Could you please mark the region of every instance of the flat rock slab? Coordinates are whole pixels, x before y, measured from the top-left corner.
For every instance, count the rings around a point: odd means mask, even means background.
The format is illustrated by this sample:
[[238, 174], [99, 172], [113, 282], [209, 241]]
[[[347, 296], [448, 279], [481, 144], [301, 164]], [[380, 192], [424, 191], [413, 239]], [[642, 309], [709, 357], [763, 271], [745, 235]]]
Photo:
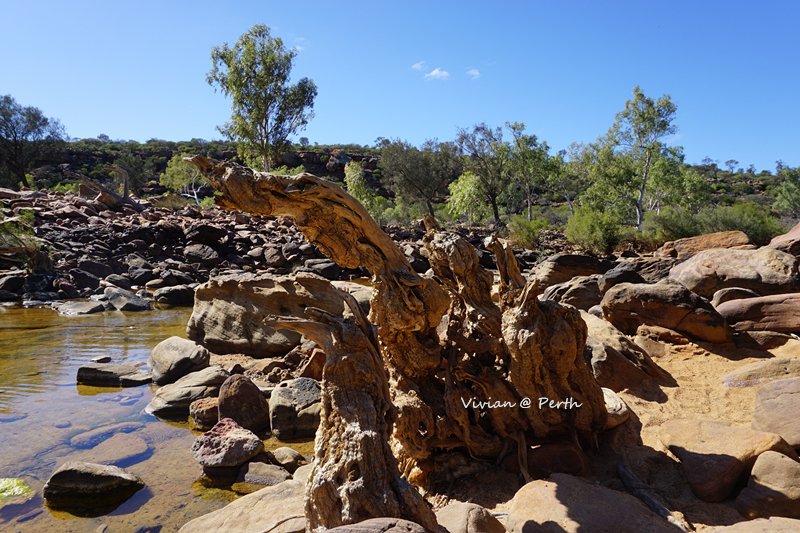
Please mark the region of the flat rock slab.
[[148, 444], [140, 438], [130, 434], [118, 433], [103, 441], [92, 449], [80, 453], [73, 459], [104, 465], [113, 465], [117, 466], [125, 464], [130, 464], [137, 459], [141, 459], [150, 449]]
[[735, 287], [750, 289], [762, 295], [766, 295], [797, 292], [800, 281], [797, 258], [787, 253], [767, 247], [754, 250], [713, 249], [703, 251], [684, 262], [676, 265], [670, 270], [669, 278], [675, 280], [697, 294], [710, 299], [716, 291], [724, 288]]
[[751, 469], [760, 453], [770, 450], [784, 454], [794, 459], [799, 459], [792, 447], [776, 434], [744, 428], [731, 427], [722, 422], [698, 420], [671, 420], [661, 425], [660, 440], [670, 451], [680, 459], [684, 473], [692, 490], [699, 499], [709, 502], [719, 502], [729, 496], [742, 472]]
[[112, 364], [96, 363], [83, 365], [79, 368], [77, 374], [77, 382], [82, 384], [133, 387], [146, 384], [151, 381], [151, 377], [149, 373], [133, 363], [116, 363]]
[[755, 406], [751, 427], [755, 430], [775, 433], [779, 435], [794, 448], [800, 448], [800, 408], [800, 378], [791, 378], [771, 382], [759, 388], [756, 393]]
[[426, 531], [423, 527], [413, 522], [397, 518], [387, 518], [375, 518], [356, 523], [323, 530], [324, 532], [347, 533], [425, 533]]
[[775, 358], [748, 364], [728, 374], [721, 379], [725, 387], [750, 387], [760, 385], [772, 381], [800, 377], [800, 359], [796, 358]]
[[567, 474], [553, 474], [550, 479], [533, 481], [522, 487], [511, 501], [506, 526], [507, 533], [643, 533], [677, 533], [675, 527], [654, 513], [635, 497], [585, 481]]
[[292, 478], [292, 475], [285, 469], [279, 466], [257, 462], [251, 462], [242, 465], [239, 475], [232, 487], [233, 490], [238, 493], [252, 493], [266, 486], [273, 486]]
[[43, 495], [48, 505], [53, 507], [86, 508], [103, 507], [116, 504], [127, 500], [136, 492], [145, 486], [144, 482], [138, 477], [118, 467], [79, 462], [67, 462], [56, 470], [44, 486]]
[[760, 517], [781, 516], [792, 518], [800, 518], [800, 464], [786, 456], [775, 452], [768, 451], [759, 456], [753, 468], [747, 487], [741, 491], [736, 500], [737, 510], [744, 516], [749, 519]]
[[719, 529], [714, 531], [714, 533], [797, 533], [800, 529], [800, 520], [792, 519], [781, 517], [772, 517], [767, 520], [763, 519], [758, 519], [751, 521], [746, 521]]
[[740, 231], [729, 231], [708, 234], [692, 237], [680, 239], [666, 243], [652, 254], [657, 257], [675, 257], [681, 259], [687, 259], [704, 250], [718, 248], [734, 248], [751, 244], [750, 240], [746, 234]]
[[59, 306], [58, 310], [60, 315], [66, 316], [85, 315], [97, 313], [105, 311], [105, 306], [102, 302], [87, 301], [85, 302], [69, 302]]
[[122, 433], [129, 433], [144, 428], [144, 424], [136, 422], [123, 422], [99, 427], [89, 431], [73, 436], [70, 441], [71, 446], [79, 448], [88, 448], [96, 446], [99, 443], [115, 434]]
[[718, 305], [716, 309], [736, 331], [769, 331], [790, 333], [800, 331], [800, 293], [791, 293], [732, 300]]
[[289, 480], [274, 486], [265, 488], [236, 500], [223, 508], [190, 521], [180, 528], [179, 533], [250, 533], [255, 532], [284, 533], [304, 533], [306, 524], [304, 513], [305, 484], [293, 480]]
[[191, 403], [198, 399], [217, 395], [222, 384], [229, 375], [227, 371], [216, 365], [191, 373], [179, 379], [174, 383], [168, 384], [156, 391], [151, 401], [145, 409], [148, 413], [162, 416], [177, 415], [188, 415]]

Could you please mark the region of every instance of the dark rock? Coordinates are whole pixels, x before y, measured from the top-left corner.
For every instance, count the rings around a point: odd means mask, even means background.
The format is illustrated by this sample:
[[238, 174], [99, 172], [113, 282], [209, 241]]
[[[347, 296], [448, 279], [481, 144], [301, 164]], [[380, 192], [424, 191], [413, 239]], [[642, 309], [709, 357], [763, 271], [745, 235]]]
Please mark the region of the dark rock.
[[186, 229], [184, 234], [187, 241], [194, 243], [198, 243], [202, 244], [211, 245], [218, 243], [222, 238], [226, 236], [228, 232], [226, 229], [207, 224], [195, 224]]
[[198, 399], [218, 395], [220, 387], [228, 376], [227, 372], [219, 366], [212, 366], [202, 370], [188, 374], [175, 382], [164, 386], [155, 392], [151, 401], [145, 409], [147, 413], [163, 416], [187, 416], [191, 403]]
[[22, 276], [11, 275], [0, 278], [0, 291], [6, 291], [10, 292], [15, 293], [21, 289], [26, 281]]
[[210, 398], [202, 398], [192, 402], [189, 409], [189, 415], [195, 427], [204, 430], [210, 429], [220, 420], [218, 409], [218, 398], [212, 397]]
[[594, 274], [603, 274], [615, 266], [612, 262], [584, 255], [557, 254], [550, 257], [536, 266], [533, 273], [533, 277], [539, 280], [541, 288], [545, 288], [550, 286], [568, 281], [577, 276], [588, 276]]
[[122, 275], [116, 274], [112, 274], [103, 279], [108, 283], [115, 286], [125, 290], [130, 290], [132, 286], [131, 280]]
[[133, 363], [118, 363], [114, 364], [89, 364], [80, 366], [77, 373], [77, 382], [83, 384], [114, 386], [129, 387], [142, 385], [151, 382], [151, 377], [147, 372], [138, 367]]
[[186, 285], [177, 285], [170, 287], [165, 287], [155, 290], [153, 294], [154, 300], [159, 303], [174, 306], [192, 306], [194, 303], [194, 290]]
[[204, 244], [193, 244], [184, 248], [183, 255], [190, 263], [198, 263], [204, 266], [215, 265], [219, 260], [219, 254], [210, 247]]
[[146, 485], [138, 476], [133, 475], [118, 467], [78, 462], [67, 462], [56, 470], [44, 486], [43, 496], [50, 507], [67, 507], [88, 508], [103, 507], [118, 504], [127, 500], [135, 493]]
[[271, 428], [274, 436], [282, 440], [295, 438], [314, 437], [318, 426], [321, 406], [321, 387], [317, 381], [307, 378], [298, 378], [298, 379], [281, 382], [272, 393], [269, 403]]
[[599, 275], [593, 275], [591, 276], [576, 276], [569, 281], [549, 286], [545, 291], [543, 295], [544, 299], [558, 302], [562, 304], [572, 305], [578, 309], [587, 310], [596, 305], [600, 304], [602, 297], [598, 284]]
[[93, 261], [81, 261], [78, 265], [78, 269], [88, 272], [101, 279], [103, 279], [110, 275], [114, 273], [113, 269], [106, 264]]
[[156, 274], [154, 273], [152, 269], [142, 268], [137, 268], [131, 267], [128, 272], [128, 275], [131, 281], [134, 285], [143, 286], [148, 282], [156, 278]]
[[598, 286], [601, 293], [604, 294], [612, 287], [620, 283], [644, 283], [648, 282], [635, 270], [635, 266], [629, 262], [622, 262], [601, 276], [598, 281]]
[[220, 420], [224, 418], [232, 419], [243, 428], [256, 432], [269, 427], [270, 417], [270, 410], [267, 402], [256, 385], [248, 378], [242, 375], [231, 375], [222, 385], [219, 395], [218, 407]]
[[0, 290], [0, 302], [8, 302], [20, 300], [21, 296], [14, 292], [9, 291], [5, 290]]
[[280, 466], [258, 462], [250, 462], [241, 466], [236, 482], [233, 486], [233, 490], [239, 493], [251, 493], [266, 486], [273, 486], [292, 478], [292, 476], [287, 470]]
[[84, 288], [97, 289], [100, 284], [101, 278], [87, 271], [80, 269], [71, 269], [69, 274], [73, 282], [77, 287]]
[[151, 306], [149, 302], [128, 291], [114, 287], [105, 287], [104, 294], [115, 308], [120, 311], [141, 311], [150, 310]]

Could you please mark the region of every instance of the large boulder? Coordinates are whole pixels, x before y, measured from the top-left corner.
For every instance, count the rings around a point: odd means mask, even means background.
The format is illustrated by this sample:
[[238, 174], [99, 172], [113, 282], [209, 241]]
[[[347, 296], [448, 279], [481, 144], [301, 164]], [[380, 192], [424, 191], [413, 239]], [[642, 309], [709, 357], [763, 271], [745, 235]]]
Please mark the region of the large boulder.
[[729, 496], [741, 474], [751, 469], [760, 453], [770, 450], [784, 454], [796, 460], [800, 460], [790, 445], [777, 434], [743, 428], [731, 427], [722, 422], [698, 420], [671, 420], [661, 425], [660, 440], [668, 449], [680, 459], [684, 473], [693, 492], [700, 499], [709, 502], [719, 502]]
[[750, 240], [746, 234], [740, 231], [725, 231], [680, 239], [666, 243], [657, 250], [653, 255], [657, 257], [675, 257], [679, 259], [687, 259], [704, 250], [719, 248], [736, 248], [751, 245]]
[[259, 389], [249, 378], [237, 374], [229, 377], [223, 384], [220, 390], [218, 401], [219, 420], [226, 418], [232, 419], [242, 427], [252, 431], [257, 432], [269, 427], [270, 417], [269, 405]]
[[425, 528], [414, 522], [398, 518], [380, 517], [361, 521], [357, 523], [339, 526], [334, 528], [325, 529], [323, 533], [427, 533]]
[[194, 290], [186, 285], [175, 285], [177, 286], [163, 287], [156, 290], [153, 294], [153, 298], [158, 303], [173, 306], [192, 306], [194, 302]]
[[282, 440], [314, 437], [320, 420], [321, 400], [321, 388], [319, 382], [309, 378], [300, 378], [280, 383], [271, 394], [269, 404], [271, 428], [274, 436]]
[[305, 533], [306, 520], [304, 514], [304, 506], [305, 484], [294, 480], [288, 480], [277, 485], [265, 488], [236, 500], [221, 509], [192, 520], [180, 528], [179, 533], [246, 533], [266, 531], [270, 533]]
[[193, 311], [187, 326], [187, 336], [215, 353], [241, 353], [258, 358], [282, 356], [300, 343], [300, 334], [283, 330], [275, 330], [262, 324], [267, 315], [306, 317], [303, 310], [307, 307], [315, 307], [341, 316], [344, 312], [344, 304], [341, 297], [324, 278], [308, 273], [299, 273], [293, 276], [276, 276], [269, 274], [242, 273], [216, 277], [197, 287]]
[[584, 357], [598, 383], [603, 387], [616, 391], [634, 387], [648, 377], [645, 373], [614, 348], [604, 343], [596, 341], [589, 335], [584, 350]]
[[151, 401], [145, 409], [147, 413], [163, 416], [188, 416], [190, 404], [197, 399], [218, 395], [220, 387], [230, 374], [219, 366], [211, 366], [202, 370], [191, 373], [179, 379], [174, 383], [166, 385], [155, 392]]
[[736, 507], [742, 515], [749, 519], [765, 516], [782, 516], [792, 518], [800, 518], [800, 463], [780, 453], [768, 451], [761, 454], [755, 462], [747, 487], [741, 491], [736, 500]]
[[193, 457], [201, 466], [214, 468], [240, 466], [263, 451], [263, 443], [260, 438], [250, 431], [241, 427], [232, 420], [224, 417], [214, 427], [197, 438], [190, 449]]
[[540, 288], [546, 288], [550, 286], [568, 281], [577, 276], [589, 276], [593, 274], [602, 274], [614, 267], [612, 262], [585, 255], [571, 254], [556, 254], [539, 263], [533, 270], [533, 278], [539, 280]]
[[116, 505], [128, 500], [132, 495], [145, 486], [144, 482], [138, 477], [118, 467], [80, 462], [67, 462], [57, 469], [48, 480], [43, 489], [43, 496], [50, 507], [97, 508]]
[[505, 533], [506, 531], [504, 526], [484, 508], [476, 504], [455, 501], [436, 511], [436, 518], [438, 523], [446, 529], [448, 533]]
[[661, 371], [645, 350], [640, 347], [620, 330], [608, 321], [593, 315], [587, 312], [581, 311], [581, 317], [587, 325], [588, 336], [598, 342], [613, 348], [644, 373], [652, 377], [661, 377]]
[[579, 276], [565, 282], [549, 286], [545, 291], [543, 295], [544, 299], [555, 301], [564, 304], [572, 305], [578, 309], [587, 310], [601, 302], [602, 296], [598, 284], [599, 275], [595, 274], [590, 276]]
[[705, 300], [679, 284], [663, 281], [656, 284], [640, 284], [622, 283], [613, 287], [606, 292], [601, 303], [603, 317], [629, 336], [635, 334], [638, 327], [642, 325], [659, 326], [686, 334], [698, 340], [714, 343], [727, 343], [733, 341], [733, 332], [723, 317]]
[[147, 301], [126, 290], [116, 287], [105, 287], [104, 294], [114, 307], [116, 309], [120, 311], [143, 311], [151, 309], [151, 304]]
[[770, 331], [790, 333], [800, 331], [800, 293], [791, 293], [732, 300], [718, 305], [716, 309], [736, 331]]
[[796, 358], [773, 358], [748, 364], [728, 374], [722, 378], [724, 386], [729, 387], [748, 387], [757, 386], [767, 382], [784, 379], [800, 377], [800, 359]]
[[779, 435], [784, 439], [794, 448], [800, 448], [800, 418], [798, 414], [800, 410], [800, 378], [790, 378], [770, 382], [760, 387], [756, 392], [755, 405], [751, 427], [755, 430], [769, 432]]
[[207, 349], [189, 340], [174, 336], [159, 343], [152, 351], [148, 360], [147, 367], [155, 383], [161, 385], [173, 383], [187, 374], [201, 370], [209, 366], [210, 355]]
[[565, 474], [553, 474], [550, 479], [532, 481], [521, 488], [511, 501], [506, 524], [507, 533], [602, 533], [676, 533], [675, 527], [656, 514], [635, 497]]
[[800, 289], [800, 276], [798, 272], [798, 261], [795, 256], [771, 248], [766, 247], [755, 250], [713, 249], [703, 251], [684, 262], [671, 268], [669, 278], [678, 282], [697, 294], [706, 298], [712, 298], [715, 292], [723, 288], [738, 287], [750, 289], [762, 295], [796, 292]]

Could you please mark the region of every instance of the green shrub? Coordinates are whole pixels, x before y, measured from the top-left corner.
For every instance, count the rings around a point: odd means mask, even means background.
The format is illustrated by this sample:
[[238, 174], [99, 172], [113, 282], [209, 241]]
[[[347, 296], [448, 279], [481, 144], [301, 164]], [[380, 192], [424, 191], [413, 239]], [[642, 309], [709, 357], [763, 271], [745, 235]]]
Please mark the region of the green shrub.
[[652, 212], [646, 213], [642, 229], [642, 233], [646, 238], [657, 241], [672, 241], [677, 239], [690, 237], [702, 234], [703, 230], [698, 216], [681, 207], [668, 206], [662, 209], [660, 213]]
[[305, 168], [301, 165], [297, 167], [293, 168], [289, 168], [289, 167], [285, 165], [280, 167], [275, 168], [270, 171], [271, 174], [292, 176], [306, 172]]
[[772, 238], [785, 232], [786, 230], [768, 208], [752, 203], [738, 203], [728, 208], [707, 208], [699, 214], [700, 223], [704, 233], [708, 233], [739, 230], [745, 233], [755, 245], [762, 246], [768, 244]]
[[535, 219], [529, 222], [524, 215], [514, 215], [508, 223], [509, 239], [514, 246], [532, 249], [539, 245], [541, 231], [548, 226], [547, 220]]
[[565, 231], [565, 235], [569, 241], [591, 252], [604, 255], [610, 254], [618, 244], [622, 242], [629, 231], [621, 226], [619, 218], [611, 212], [593, 210], [587, 207], [576, 208], [575, 214], [569, 221]]
[[154, 207], [160, 208], [164, 208], [176, 210], [181, 209], [192, 203], [189, 199], [176, 194], [171, 194], [162, 199], [156, 200], [152, 202]]

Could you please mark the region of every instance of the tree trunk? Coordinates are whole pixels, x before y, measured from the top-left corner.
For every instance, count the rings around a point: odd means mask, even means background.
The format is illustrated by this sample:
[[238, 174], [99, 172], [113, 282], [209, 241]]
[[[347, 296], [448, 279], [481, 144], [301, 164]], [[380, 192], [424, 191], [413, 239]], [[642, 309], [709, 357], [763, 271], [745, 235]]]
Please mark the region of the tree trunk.
[[[602, 392], [582, 358], [587, 329], [577, 310], [554, 303], [537, 301], [538, 285], [525, 282], [509, 247], [498, 240], [489, 243], [495, 253], [501, 278], [501, 306], [491, 299], [492, 275], [481, 267], [475, 249], [460, 236], [431, 227], [424, 239], [436, 280], [417, 275], [392, 240], [374, 222], [362, 206], [335, 184], [306, 173], [291, 177], [259, 173], [231, 162], [216, 162], [197, 155], [190, 159], [221, 193], [217, 205], [261, 215], [291, 215], [308, 240], [344, 268], [366, 267], [372, 274], [373, 295], [369, 320], [376, 326], [376, 343], [389, 371], [389, 391], [395, 414], [390, 444], [404, 478], [423, 489], [431, 482], [435, 455], [444, 450], [461, 449], [478, 458], [496, 459], [505, 447], [518, 444], [521, 452], [529, 441], [547, 438], [578, 440], [591, 445], [594, 434], [604, 428], [607, 415]], [[363, 395], [377, 387], [354, 368], [343, 366], [335, 372], [349, 372], [365, 391], [343, 393], [327, 407], [343, 421], [333, 423], [339, 429], [347, 426], [346, 402], [366, 402]], [[541, 397], [562, 404], [538, 404]]]

